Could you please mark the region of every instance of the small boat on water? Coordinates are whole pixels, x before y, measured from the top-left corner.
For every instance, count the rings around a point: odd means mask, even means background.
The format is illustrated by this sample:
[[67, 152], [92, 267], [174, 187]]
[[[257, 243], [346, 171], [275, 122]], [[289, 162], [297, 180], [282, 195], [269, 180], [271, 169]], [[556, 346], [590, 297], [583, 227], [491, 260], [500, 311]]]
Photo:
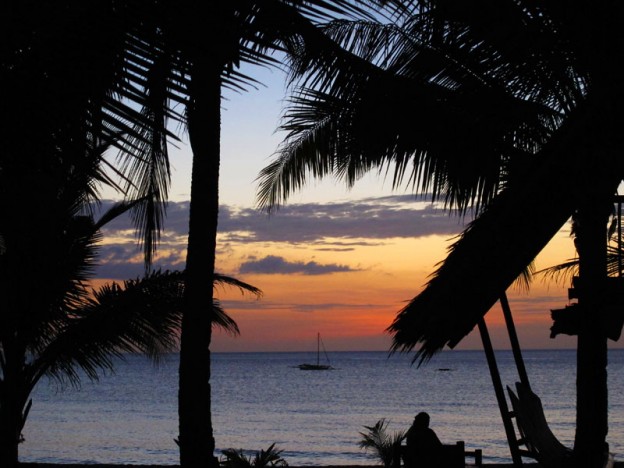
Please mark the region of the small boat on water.
[[[327, 354], [321, 339], [320, 336], [320, 332], [317, 335], [317, 355], [316, 364], [308, 363], [301, 364], [297, 366], [300, 370], [329, 370], [333, 369], [329, 362], [329, 358]], [[321, 346], [326, 360], [326, 364], [320, 364], [320, 356]]]

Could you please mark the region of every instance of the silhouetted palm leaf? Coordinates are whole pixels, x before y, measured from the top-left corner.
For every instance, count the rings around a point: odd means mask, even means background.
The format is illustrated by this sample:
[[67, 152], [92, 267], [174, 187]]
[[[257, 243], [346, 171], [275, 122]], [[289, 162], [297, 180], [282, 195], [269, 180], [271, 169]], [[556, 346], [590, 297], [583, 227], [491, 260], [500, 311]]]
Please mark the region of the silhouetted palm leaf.
[[221, 466], [228, 468], [249, 468], [253, 467], [257, 468], [261, 468], [273, 466], [280, 466], [284, 467], [289, 465], [281, 455], [283, 450], [277, 449], [274, 442], [265, 450], [261, 450], [252, 455], [246, 455], [242, 449], [226, 449], [221, 451], [224, 457], [221, 461]]
[[401, 443], [405, 437], [406, 431], [396, 431], [391, 434], [387, 432], [388, 421], [382, 418], [373, 426], [364, 426], [367, 432], [359, 432], [362, 437], [359, 443], [359, 447], [368, 450], [372, 450], [386, 468], [393, 466], [396, 446]]

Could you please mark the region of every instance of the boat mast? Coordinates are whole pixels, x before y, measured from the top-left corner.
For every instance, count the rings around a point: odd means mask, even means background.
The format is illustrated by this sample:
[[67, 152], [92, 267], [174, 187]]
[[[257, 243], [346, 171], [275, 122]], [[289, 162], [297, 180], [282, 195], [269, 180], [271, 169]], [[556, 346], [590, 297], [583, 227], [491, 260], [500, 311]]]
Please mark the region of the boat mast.
[[317, 335], [317, 367], [320, 363], [320, 332], [318, 332]]

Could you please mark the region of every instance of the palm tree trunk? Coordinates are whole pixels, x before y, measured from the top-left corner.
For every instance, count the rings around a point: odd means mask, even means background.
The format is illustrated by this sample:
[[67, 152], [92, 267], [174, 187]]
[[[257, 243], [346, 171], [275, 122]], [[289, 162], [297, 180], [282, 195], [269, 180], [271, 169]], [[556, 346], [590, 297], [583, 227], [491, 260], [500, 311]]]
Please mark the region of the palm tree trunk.
[[18, 460], [18, 447], [20, 442], [24, 421], [24, 403], [26, 399], [21, 393], [24, 387], [20, 378], [19, 378], [21, 363], [23, 363], [23, 354], [19, 357], [20, 353], [15, 351], [15, 347], [8, 345], [5, 341], [4, 356], [3, 377], [0, 381], [0, 466], [6, 468], [17, 466]]
[[180, 462], [182, 467], [217, 467], [219, 462], [214, 456], [215, 444], [211, 416], [210, 357], [213, 284], [218, 216], [218, 192], [220, 153], [220, 99], [221, 85], [220, 70], [210, 66], [200, 59], [193, 72], [193, 92], [188, 108], [188, 128], [193, 157], [188, 244], [186, 267], [185, 299], [182, 324], [179, 375], [179, 430]]
[[19, 422], [20, 412], [16, 410], [16, 402], [10, 393], [14, 393], [7, 384], [6, 380], [1, 382], [2, 388], [0, 392], [0, 466], [9, 468], [17, 466], [18, 458], [18, 447], [21, 430]]
[[605, 202], [604, 198], [589, 203], [577, 213], [577, 233], [576, 242], [579, 255], [579, 305], [581, 312], [581, 324], [578, 336], [577, 355], [577, 413], [574, 458], [578, 467], [591, 468], [599, 468], [603, 466], [605, 453], [608, 449], [606, 442], [608, 427], [607, 351], [607, 338], [601, 315], [603, 310], [607, 273], [606, 256], [607, 224], [612, 193], [608, 193]]

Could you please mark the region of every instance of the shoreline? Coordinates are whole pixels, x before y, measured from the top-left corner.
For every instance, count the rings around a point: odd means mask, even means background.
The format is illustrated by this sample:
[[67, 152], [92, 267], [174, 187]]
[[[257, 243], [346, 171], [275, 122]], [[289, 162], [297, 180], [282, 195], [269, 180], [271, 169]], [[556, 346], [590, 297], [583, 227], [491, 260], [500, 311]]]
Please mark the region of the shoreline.
[[[96, 463], [92, 464], [78, 463], [74, 464], [54, 463], [19, 462], [17, 467], [30, 468], [180, 468], [179, 464], [168, 465], [152, 464], [116, 464]], [[288, 465], [288, 468], [382, 468], [382, 464], [358, 465], [306, 465], [302, 466], [296, 465]], [[491, 463], [483, 462], [482, 467], [501, 468], [514, 468], [513, 463]], [[541, 466], [536, 462], [523, 463], [523, 466], [534, 468], [538, 468]], [[613, 468], [624, 468], [624, 461], [615, 461]], [[473, 463], [467, 463], [466, 468], [475, 467]]]
[[[54, 463], [18, 462], [18, 467], [29, 468], [179, 468], [180, 464], [174, 465], [144, 464], [116, 464], [96, 463], [92, 464], [78, 463], [74, 464]], [[382, 464], [360, 465], [307, 465], [303, 466], [293, 465], [288, 465], [288, 468], [382, 468]], [[512, 468], [515, 466], [511, 463], [483, 463], [482, 467], [501, 468]], [[535, 462], [529, 462], [522, 465], [534, 468], [540, 468], [539, 464]], [[624, 468], [624, 461], [616, 461], [613, 468]], [[475, 466], [469, 462], [466, 466], [467, 468]]]

